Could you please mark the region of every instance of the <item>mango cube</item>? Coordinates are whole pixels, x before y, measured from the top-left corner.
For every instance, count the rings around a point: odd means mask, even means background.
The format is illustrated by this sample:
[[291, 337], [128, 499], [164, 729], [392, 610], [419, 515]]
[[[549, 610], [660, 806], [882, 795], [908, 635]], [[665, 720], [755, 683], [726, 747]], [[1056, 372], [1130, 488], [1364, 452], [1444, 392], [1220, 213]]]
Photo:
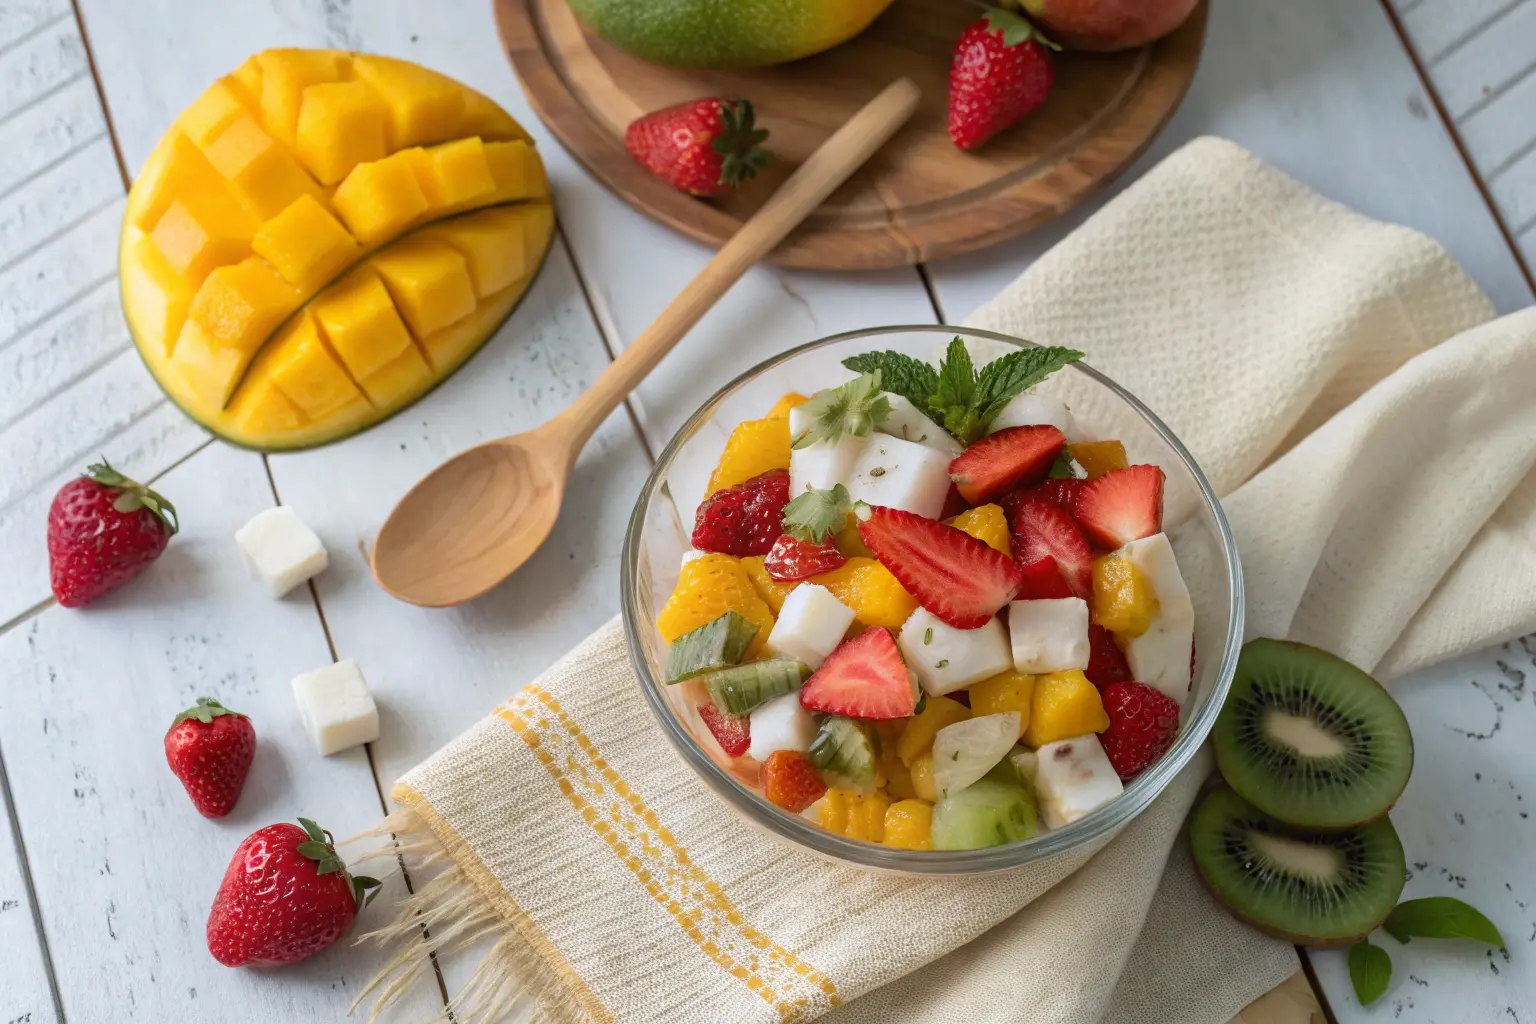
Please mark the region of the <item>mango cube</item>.
[[305, 89], [316, 84], [341, 81], [346, 75], [347, 56], [339, 51], [295, 49], [273, 49], [264, 51], [256, 56], [261, 70], [261, 116], [267, 130], [290, 146], [295, 143], [297, 126]]
[[178, 131], [173, 131], [146, 163], [134, 187], [128, 219], [142, 231], [150, 232], [173, 202], [193, 198], [203, 202], [216, 201], [223, 196], [231, 206], [233, 201], [222, 178], [198, 148], [187, 136]]
[[883, 844], [896, 848], [916, 850], [932, 850], [931, 833], [931, 822], [933, 805], [922, 799], [901, 799], [889, 806], [885, 814], [883, 834]]
[[391, 58], [369, 55], [357, 55], [352, 62], [357, 78], [375, 89], [388, 108], [387, 143], [392, 150], [442, 141], [459, 136], [468, 90], [453, 80], [417, 65]]
[[139, 330], [150, 338], [161, 353], [168, 357], [183, 326], [194, 290], [168, 263], [158, 248], [148, 236], [141, 236], [131, 245], [129, 257], [123, 261], [122, 284], [126, 303], [132, 295], [132, 305]]
[[497, 186], [486, 158], [484, 142], [476, 136], [437, 145], [425, 150], [416, 167], [423, 192], [434, 211], [466, 207], [479, 197], [489, 195]]
[[528, 230], [526, 213], [532, 208], [492, 208], [424, 230], [421, 235], [445, 241], [459, 251], [466, 260], [476, 295], [482, 299], [507, 287], [529, 274], [535, 262], [529, 259], [525, 242]]
[[248, 113], [238, 94], [239, 85], [226, 78], [217, 80], [196, 99], [177, 119], [177, 125], [197, 146], [206, 146], [237, 118]]
[[273, 265], [284, 278], [307, 294], [314, 292], [357, 258], [361, 250], [359, 245], [334, 216], [311, 195], [302, 195], [276, 216], [261, 225], [251, 243], [252, 249]]
[[986, 504], [966, 511], [946, 521], [950, 525], [979, 540], [1005, 555], [1011, 555], [1010, 532], [1007, 516], [998, 504]]
[[398, 355], [395, 359], [360, 381], [361, 386], [375, 406], [384, 407], [391, 406], [408, 395], [424, 389], [431, 380], [432, 373], [421, 352], [412, 345]]
[[188, 315], [215, 344], [253, 356], [276, 327], [300, 305], [303, 296], [294, 287], [286, 282], [263, 260], [252, 258], [236, 264], [215, 268], [208, 276], [192, 301]]
[[355, 379], [364, 380], [413, 346], [411, 338], [382, 283], [371, 270], [362, 267], [331, 287], [315, 301], [312, 311], [330, 344]]
[[841, 787], [830, 787], [820, 801], [819, 824], [828, 831], [851, 838], [877, 843], [883, 841], [886, 812], [892, 805], [889, 797], [879, 790], [867, 793]]
[[333, 204], [350, 231], [365, 244], [376, 244], [395, 236], [428, 209], [428, 202], [420, 187], [414, 168], [420, 155], [406, 149], [382, 160], [356, 166], [341, 183], [332, 197]]
[[234, 203], [226, 198], [189, 196], [184, 199], [173, 200], [149, 236], [169, 267], [195, 290], [215, 267], [237, 262], [249, 253], [252, 230], [250, 218]]
[[190, 318], [185, 322], [174, 347], [170, 361], [171, 370], [181, 381], [187, 393], [196, 396], [202, 404], [221, 408], [227, 403], [234, 388], [250, 362], [251, 354], [222, 344], [205, 330], [198, 321]]
[[239, 97], [242, 103], [247, 109], [260, 111], [263, 75], [259, 55], [251, 55], [224, 80]]
[[333, 185], [341, 181], [355, 165], [382, 159], [387, 153], [385, 135], [387, 111], [380, 97], [363, 82], [326, 82], [309, 86], [304, 91], [296, 129], [296, 151], [306, 167], [324, 185]]
[[1093, 619], [1097, 624], [1118, 634], [1136, 638], [1146, 632], [1160, 608], [1152, 583], [1137, 565], [1130, 560], [1117, 554], [1111, 554], [1095, 560], [1092, 567]]
[[1023, 735], [1024, 743], [1036, 748], [1070, 737], [1101, 732], [1109, 727], [1109, 720], [1098, 691], [1081, 670], [1070, 670], [1045, 674], [1036, 678], [1029, 721]]
[[1112, 471], [1128, 468], [1127, 453], [1122, 442], [1115, 440], [1092, 442], [1081, 442], [1069, 445], [1068, 450], [1072, 457], [1084, 471], [1089, 479], [1093, 479]]
[[293, 157], [270, 135], [263, 131], [251, 117], [240, 116], [202, 148], [208, 160], [227, 181], [231, 190], [260, 222], [279, 214], [301, 195], [321, 196], [320, 189]]
[[242, 435], [257, 437], [292, 432], [306, 425], [306, 418], [296, 405], [271, 380], [253, 379], [230, 404], [231, 417]]
[[485, 156], [495, 183], [491, 201], [501, 202], [530, 198], [543, 198], [549, 195], [546, 174], [542, 163], [533, 147], [524, 141], [490, 142], [484, 145]]
[[776, 616], [790, 592], [798, 586], [799, 582], [784, 582], [775, 579], [766, 572], [764, 556], [751, 556], [740, 559], [741, 567], [746, 573], [760, 596]]
[[1030, 722], [1033, 697], [1036, 681], [1033, 675], [1010, 670], [972, 685], [968, 690], [972, 715], [980, 716], [1014, 711], [1018, 713], [1020, 718], [1019, 737], [1024, 735]]
[[452, 247], [440, 241], [413, 237], [394, 244], [373, 257], [372, 265], [382, 279], [397, 308], [417, 338], [422, 338], [473, 313], [477, 301], [465, 259]]
[[266, 375], [278, 389], [311, 419], [321, 419], [362, 397], [361, 392], [322, 340], [312, 316], [305, 312], [296, 317], [273, 343], [270, 355], [265, 357]]

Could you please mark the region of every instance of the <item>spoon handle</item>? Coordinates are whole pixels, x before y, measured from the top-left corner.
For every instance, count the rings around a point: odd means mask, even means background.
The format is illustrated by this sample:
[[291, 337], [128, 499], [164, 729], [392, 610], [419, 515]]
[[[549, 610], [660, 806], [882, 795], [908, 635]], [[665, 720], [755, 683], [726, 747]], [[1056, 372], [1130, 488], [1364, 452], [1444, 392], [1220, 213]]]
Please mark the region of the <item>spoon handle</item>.
[[911, 80], [904, 78], [894, 81], [827, 139], [722, 247], [649, 326], [614, 361], [576, 402], [555, 420], [570, 432], [572, 461], [595, 429], [739, 278], [792, 231], [902, 126], [916, 108], [920, 92]]

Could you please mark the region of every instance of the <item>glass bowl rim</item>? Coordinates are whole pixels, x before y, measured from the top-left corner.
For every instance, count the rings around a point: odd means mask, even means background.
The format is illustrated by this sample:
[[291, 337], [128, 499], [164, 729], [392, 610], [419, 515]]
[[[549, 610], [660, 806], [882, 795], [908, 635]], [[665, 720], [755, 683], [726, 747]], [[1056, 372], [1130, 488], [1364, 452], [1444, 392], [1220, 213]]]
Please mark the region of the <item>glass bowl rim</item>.
[[1012, 843], [973, 850], [909, 851], [839, 836], [773, 804], [720, 767], [683, 725], [662, 696], [662, 683], [655, 679], [645, 657], [643, 631], [652, 625], [641, 618], [636, 600], [639, 562], [647, 513], [680, 449], [725, 398], [761, 374], [810, 351], [853, 340], [895, 334], [948, 334], [1026, 348], [1041, 347], [1032, 341], [982, 329], [932, 324], [870, 327], [837, 333], [786, 349], [748, 368], [715, 391], [679, 428], [658, 455], [629, 519], [621, 555], [621, 604], [629, 656], [650, 709], [674, 747], [714, 793], [759, 826], [785, 840], [840, 863], [921, 875], [946, 876], [1006, 870], [1083, 846], [1112, 835], [1143, 811], [1192, 760], [1210, 733], [1234, 677], [1244, 629], [1245, 599], [1242, 573], [1235, 539], [1216, 493], [1188, 449], [1154, 412], [1128, 391], [1084, 361], [1071, 365], [1113, 393], [1139, 414], [1177, 456], [1196, 483], [1200, 498], [1215, 524], [1231, 598], [1231, 613], [1213, 693], [1181, 731], [1170, 751], [1128, 785], [1120, 796], [1067, 826]]

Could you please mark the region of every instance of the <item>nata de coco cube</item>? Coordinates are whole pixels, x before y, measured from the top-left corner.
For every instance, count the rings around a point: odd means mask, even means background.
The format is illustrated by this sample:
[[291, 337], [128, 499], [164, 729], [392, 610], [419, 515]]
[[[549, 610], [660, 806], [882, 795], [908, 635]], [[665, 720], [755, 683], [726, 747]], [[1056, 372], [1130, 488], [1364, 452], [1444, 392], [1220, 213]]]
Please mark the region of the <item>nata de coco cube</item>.
[[785, 750], [806, 753], [818, 731], [818, 725], [812, 713], [801, 706], [799, 691], [793, 691], [770, 700], [752, 710], [749, 716], [750, 743], [748, 755], [762, 762], [774, 751]]
[[1009, 610], [1009, 629], [1013, 667], [1021, 673], [1038, 674], [1074, 669], [1081, 670], [1088, 668], [1090, 654], [1089, 628], [1090, 614], [1087, 602], [1080, 598], [1070, 598], [1012, 601]]
[[349, 659], [293, 678], [292, 686], [302, 719], [321, 755], [329, 755], [375, 740], [379, 737], [379, 719], [376, 705], [357, 664]]
[[898, 637], [898, 647], [908, 667], [928, 694], [938, 696], [959, 690], [1008, 670], [1013, 665], [1007, 635], [999, 620], [993, 618], [979, 629], [963, 630], [949, 625], [926, 609], [919, 607], [905, 622]]
[[281, 505], [260, 512], [235, 534], [235, 539], [252, 574], [265, 585], [272, 597], [279, 598], [328, 567], [328, 554], [315, 532], [303, 522], [291, 507]]
[[1174, 552], [1166, 534], [1160, 533], [1128, 543], [1116, 553], [1136, 567], [1150, 583], [1158, 603], [1158, 611], [1147, 630], [1140, 635], [1127, 640], [1125, 650], [1127, 661], [1135, 679], [1162, 692], [1181, 705], [1187, 699], [1190, 690], [1194, 629], [1194, 610], [1189, 592], [1178, 567]]
[[795, 587], [784, 600], [777, 619], [766, 641], [766, 648], [774, 654], [801, 662], [813, 670], [817, 669], [838, 645], [855, 618], [855, 612], [822, 585], [806, 582]]
[[1052, 829], [1064, 827], [1113, 799], [1123, 791], [1123, 784], [1107, 757], [1097, 736], [1089, 734], [1042, 745], [1036, 753], [1035, 788], [1039, 807], [1046, 823]]

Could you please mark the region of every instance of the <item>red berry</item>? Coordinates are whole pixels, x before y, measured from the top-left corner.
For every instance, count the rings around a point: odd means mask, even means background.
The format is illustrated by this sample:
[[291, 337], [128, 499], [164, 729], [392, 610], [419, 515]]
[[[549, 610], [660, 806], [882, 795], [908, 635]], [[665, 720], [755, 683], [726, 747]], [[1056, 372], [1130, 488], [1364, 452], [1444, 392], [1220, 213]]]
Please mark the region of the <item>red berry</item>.
[[1066, 444], [1066, 438], [1060, 429], [1050, 424], [1007, 428], [982, 439], [968, 448], [950, 463], [949, 474], [965, 500], [974, 506], [986, 503], [1023, 484], [1043, 479]]
[[1046, 49], [1053, 46], [1022, 15], [991, 9], [985, 16], [965, 29], [955, 44], [949, 78], [948, 131], [954, 143], [962, 149], [974, 149], [1039, 107], [1045, 100], [1055, 76]]
[[761, 778], [764, 794], [771, 802], [793, 813], [799, 813], [826, 793], [827, 787], [807, 757], [798, 751], [778, 750], [769, 755], [762, 767]]
[[939, 518], [941, 520], [948, 520], [966, 511], [971, 507], [966, 501], [955, 484], [952, 482], [946, 496]]
[[1015, 599], [1021, 600], [1044, 599], [1058, 599], [1076, 596], [1061, 571], [1054, 557], [1048, 555], [1044, 555], [1031, 562], [1019, 566], [1023, 580]]
[[1116, 642], [1111, 632], [1096, 624], [1089, 624], [1090, 655], [1089, 664], [1085, 672], [1088, 679], [1101, 691], [1111, 684], [1131, 681], [1133, 677], [1124, 654]]
[[1076, 497], [1074, 513], [1090, 540], [1102, 547], [1113, 550], [1133, 541], [1154, 535], [1161, 531], [1164, 473], [1159, 467], [1152, 465], [1135, 465], [1108, 473], [1083, 483]]
[[1102, 691], [1103, 704], [1111, 724], [1099, 737], [1108, 758], [1122, 780], [1129, 781], [1161, 757], [1171, 746], [1179, 728], [1179, 705], [1162, 692], [1138, 682], [1121, 682], [1108, 685]]
[[1054, 502], [1075, 517], [1077, 497], [1086, 481], [1078, 478], [1054, 478], [1043, 481], [1034, 488], [1033, 492]]
[[372, 878], [348, 875], [328, 835], [310, 820], [300, 818], [303, 828], [284, 822], [258, 830], [243, 841], [233, 855], [212, 906], [206, 928], [207, 945], [214, 958], [226, 966], [278, 966], [304, 960], [332, 945], [348, 931], [359, 909], [370, 900], [381, 883]]
[[80, 607], [135, 578], [164, 551], [179, 524], [174, 507], [159, 494], [121, 475], [105, 462], [89, 466], [87, 474], [65, 484], [56, 495], [48, 513], [47, 538], [53, 591], [61, 606]]
[[1019, 569], [1008, 556], [954, 527], [904, 511], [873, 505], [859, 527], [860, 537], [876, 557], [923, 607], [956, 629], [974, 629], [982, 626], [1018, 592], [1021, 580]]
[[769, 576], [782, 582], [794, 582], [837, 569], [848, 561], [830, 540], [818, 545], [786, 534], [779, 537], [765, 558], [764, 567]]
[[691, 543], [696, 549], [733, 555], [739, 557], [768, 554], [782, 533], [783, 510], [789, 499], [789, 476], [787, 470], [773, 470], [732, 487], [715, 492], [698, 507]]
[[727, 755], [733, 757], [739, 757], [746, 753], [750, 745], [750, 719], [746, 716], [734, 716], [721, 711], [711, 703], [698, 705], [698, 711], [706, 726]]
[[255, 753], [256, 735], [248, 716], [229, 710], [211, 698], [199, 698], [195, 706], [177, 715], [164, 738], [165, 754], [171, 770], [183, 784], [199, 813], [208, 818], [217, 818], [229, 814], [238, 800]]
[[916, 702], [915, 686], [890, 632], [882, 627], [872, 627], [839, 645], [800, 690], [800, 705], [809, 710], [863, 719], [884, 720], [908, 717], [914, 713]]
[[642, 165], [678, 189], [696, 195], [724, 194], [754, 176], [767, 162], [770, 154], [759, 145], [768, 135], [767, 131], [756, 128], [753, 107], [747, 100], [712, 97], [689, 101], [645, 115], [630, 124], [625, 133], [625, 147]]
[[1072, 595], [1087, 599], [1091, 594], [1092, 550], [1082, 532], [1071, 516], [1056, 503], [1036, 493], [1027, 492], [1013, 498], [1009, 504], [1013, 556], [1020, 566], [1032, 566], [1048, 556], [1054, 560]]

